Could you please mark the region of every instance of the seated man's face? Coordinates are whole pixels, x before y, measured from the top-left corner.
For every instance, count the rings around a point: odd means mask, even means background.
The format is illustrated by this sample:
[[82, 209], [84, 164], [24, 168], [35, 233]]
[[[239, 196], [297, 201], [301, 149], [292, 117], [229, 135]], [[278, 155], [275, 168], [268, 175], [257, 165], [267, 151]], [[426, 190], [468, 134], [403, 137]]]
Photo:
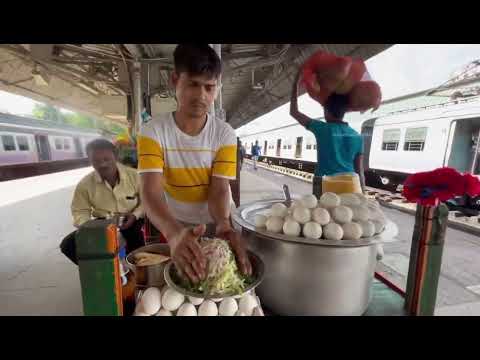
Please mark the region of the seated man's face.
[[117, 170], [116, 165], [116, 159], [115, 155], [111, 150], [105, 149], [97, 149], [99, 150], [92, 151], [89, 156], [90, 161], [94, 169], [104, 178], [106, 178], [114, 176]]

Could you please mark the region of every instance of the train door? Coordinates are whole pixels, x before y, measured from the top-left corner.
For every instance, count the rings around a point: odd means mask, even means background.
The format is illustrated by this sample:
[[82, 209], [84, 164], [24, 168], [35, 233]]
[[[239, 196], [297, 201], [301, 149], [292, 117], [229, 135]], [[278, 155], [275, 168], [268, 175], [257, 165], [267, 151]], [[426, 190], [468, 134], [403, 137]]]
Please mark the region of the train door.
[[281, 153], [281, 139], [277, 139], [276, 155], [278, 157], [280, 157]]
[[361, 131], [361, 135], [363, 139], [364, 148], [363, 151], [364, 156], [363, 158], [364, 166], [364, 170], [368, 170], [369, 168], [369, 158], [371, 146], [373, 132], [374, 124], [375, 124], [376, 118], [374, 119], [370, 119], [366, 121], [362, 124]]
[[303, 137], [297, 137], [296, 144], [295, 154], [295, 158], [301, 158], [302, 154]]
[[51, 160], [51, 152], [49, 143], [48, 138], [46, 135], [35, 135], [35, 141], [37, 149], [39, 160], [40, 161], [47, 161]]
[[266, 156], [267, 154], [267, 150], [268, 142], [266, 139], [264, 142], [263, 156], [264, 155]]
[[480, 145], [479, 141], [480, 129], [480, 118], [475, 119], [460, 119], [455, 121], [455, 125], [447, 166], [452, 167], [461, 172], [470, 172], [473, 174], [480, 175]]
[[76, 153], [76, 158], [82, 158], [84, 157], [83, 148], [82, 150], [82, 145], [79, 138], [78, 137], [74, 137], [74, 145]]

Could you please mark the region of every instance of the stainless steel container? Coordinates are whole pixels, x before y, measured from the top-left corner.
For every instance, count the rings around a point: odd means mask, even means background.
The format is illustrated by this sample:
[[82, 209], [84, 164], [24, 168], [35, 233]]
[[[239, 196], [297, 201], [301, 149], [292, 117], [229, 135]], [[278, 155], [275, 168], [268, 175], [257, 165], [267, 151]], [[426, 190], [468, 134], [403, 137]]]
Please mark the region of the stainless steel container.
[[275, 203], [284, 200], [268, 200], [240, 206], [233, 215], [234, 221], [242, 227], [242, 231], [250, 249], [261, 257], [265, 264], [265, 274], [263, 282], [255, 290], [266, 308], [279, 315], [362, 315], [368, 307], [376, 263], [377, 245], [381, 240], [380, 236], [353, 241], [346, 240], [336, 241], [320, 240], [274, 234], [254, 228], [254, 215], [264, 213]]
[[127, 266], [134, 272], [136, 283], [138, 287], [161, 287], [165, 284], [164, 269], [168, 261], [156, 265], [146, 266], [136, 266], [132, 256], [139, 252], [147, 252], [160, 254], [170, 256], [170, 247], [166, 244], [152, 244], [144, 246], [133, 251], [126, 257]]

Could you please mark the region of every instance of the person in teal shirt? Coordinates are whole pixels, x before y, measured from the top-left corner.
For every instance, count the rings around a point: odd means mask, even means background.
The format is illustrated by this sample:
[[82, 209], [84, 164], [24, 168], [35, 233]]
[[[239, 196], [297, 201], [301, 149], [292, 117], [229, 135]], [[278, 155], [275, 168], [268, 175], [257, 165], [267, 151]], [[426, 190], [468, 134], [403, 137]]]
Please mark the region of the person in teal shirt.
[[356, 172], [359, 176], [362, 189], [365, 190], [365, 181], [363, 163], [363, 141], [362, 136], [352, 128], [343, 120], [348, 104], [348, 95], [332, 94], [327, 100], [324, 107], [324, 112], [325, 122], [312, 119], [298, 110], [298, 88], [300, 75], [300, 71], [296, 77], [293, 86], [290, 107], [290, 115], [295, 118], [298, 122], [315, 135], [317, 146], [317, 163], [315, 167], [315, 175], [313, 181], [313, 193], [318, 199], [321, 195], [322, 176], [348, 172]]

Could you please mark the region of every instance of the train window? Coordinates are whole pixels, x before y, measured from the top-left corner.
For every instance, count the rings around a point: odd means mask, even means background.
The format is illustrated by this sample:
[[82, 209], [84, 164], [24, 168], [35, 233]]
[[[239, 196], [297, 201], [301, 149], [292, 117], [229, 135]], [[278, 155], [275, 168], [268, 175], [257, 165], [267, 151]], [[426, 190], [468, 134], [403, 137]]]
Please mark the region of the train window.
[[70, 150], [71, 146], [70, 148], [70, 140], [68, 138], [64, 138], [64, 150]]
[[292, 149], [292, 145], [288, 145], [288, 149]]
[[426, 137], [427, 133], [427, 129], [425, 126], [421, 128], [407, 128], [405, 136], [404, 151], [423, 151]]
[[383, 131], [382, 150], [385, 151], [397, 151], [400, 139], [400, 129], [387, 129]]
[[313, 146], [314, 151], [315, 150], [317, 149], [317, 145], [315, 143]]
[[306, 147], [307, 150], [311, 150], [312, 149], [312, 145], [311, 144], [307, 144]]
[[25, 136], [16, 136], [17, 143], [20, 151], [29, 151], [29, 147], [28, 138]]
[[62, 150], [63, 148], [63, 144], [62, 139], [58, 138], [55, 138], [55, 146], [56, 150]]
[[14, 139], [15, 138], [11, 135], [2, 135], [1, 137], [3, 145], [3, 149], [6, 151], [16, 151], [16, 147]]

